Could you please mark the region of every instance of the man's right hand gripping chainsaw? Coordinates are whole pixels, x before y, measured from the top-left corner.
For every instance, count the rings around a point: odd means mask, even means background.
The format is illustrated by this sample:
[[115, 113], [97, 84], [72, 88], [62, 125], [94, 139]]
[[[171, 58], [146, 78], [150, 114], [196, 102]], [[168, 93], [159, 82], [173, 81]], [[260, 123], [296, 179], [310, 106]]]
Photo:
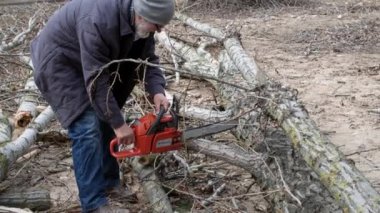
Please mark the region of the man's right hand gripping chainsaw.
[[117, 158], [122, 158], [147, 155], [153, 153], [161, 153], [179, 149], [183, 146], [185, 141], [218, 133], [237, 127], [237, 121], [233, 120], [215, 123], [182, 131], [178, 129], [178, 115], [172, 110], [170, 110], [170, 114], [165, 114], [165, 109], [161, 107], [160, 111], [157, 115], [153, 113], [149, 113], [134, 122], [131, 126], [135, 135], [135, 143], [132, 149], [117, 151], [119, 145], [116, 138], [111, 141], [110, 146], [111, 154]]

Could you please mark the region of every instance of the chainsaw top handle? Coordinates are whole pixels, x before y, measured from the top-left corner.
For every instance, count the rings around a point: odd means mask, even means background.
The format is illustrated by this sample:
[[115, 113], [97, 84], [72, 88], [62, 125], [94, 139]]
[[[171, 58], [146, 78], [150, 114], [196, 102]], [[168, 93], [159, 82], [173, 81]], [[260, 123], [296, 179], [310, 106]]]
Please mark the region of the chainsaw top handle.
[[153, 124], [151, 125], [147, 132], [147, 136], [148, 135], [154, 134], [157, 130], [158, 127], [160, 123], [160, 121], [163, 116], [165, 112], [165, 107], [164, 109], [163, 105], [160, 105], [160, 110], [158, 114], [157, 113], [157, 117]]

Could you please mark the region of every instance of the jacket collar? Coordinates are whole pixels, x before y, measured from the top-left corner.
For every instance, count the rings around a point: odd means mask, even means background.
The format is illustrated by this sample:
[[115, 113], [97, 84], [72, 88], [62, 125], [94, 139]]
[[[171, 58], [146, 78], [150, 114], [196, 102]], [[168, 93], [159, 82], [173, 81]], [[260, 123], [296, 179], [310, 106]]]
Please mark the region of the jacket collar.
[[120, 35], [123, 36], [130, 34], [134, 34], [134, 27], [132, 21], [132, 14], [133, 10], [132, 6], [133, 2], [132, 0], [120, 0], [121, 4], [120, 5]]

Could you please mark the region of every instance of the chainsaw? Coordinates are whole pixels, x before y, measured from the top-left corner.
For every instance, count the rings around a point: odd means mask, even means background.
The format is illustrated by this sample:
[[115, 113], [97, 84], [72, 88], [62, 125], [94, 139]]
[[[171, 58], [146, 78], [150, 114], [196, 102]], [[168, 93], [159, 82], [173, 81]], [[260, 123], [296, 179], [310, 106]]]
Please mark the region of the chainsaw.
[[116, 151], [119, 144], [117, 138], [113, 139], [110, 144], [111, 155], [117, 158], [123, 158], [146, 155], [154, 153], [162, 153], [181, 149], [184, 145], [185, 141], [218, 133], [229, 130], [237, 126], [237, 120], [224, 121], [181, 131], [178, 128], [178, 118], [177, 113], [173, 110], [169, 110], [169, 114], [165, 114], [165, 110], [162, 106], [158, 114], [153, 113], [149, 113], [134, 122], [130, 125], [133, 130], [135, 137], [134, 147], [131, 149]]

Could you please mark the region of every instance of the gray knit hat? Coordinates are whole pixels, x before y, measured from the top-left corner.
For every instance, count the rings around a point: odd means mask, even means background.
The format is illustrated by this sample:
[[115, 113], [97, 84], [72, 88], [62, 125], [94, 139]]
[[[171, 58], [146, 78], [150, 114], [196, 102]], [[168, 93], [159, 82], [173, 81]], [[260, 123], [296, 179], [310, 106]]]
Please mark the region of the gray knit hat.
[[174, 14], [174, 1], [172, 0], [134, 0], [134, 8], [137, 14], [143, 17], [148, 21], [152, 23], [161, 25], [163, 26], [169, 23], [172, 18]]

